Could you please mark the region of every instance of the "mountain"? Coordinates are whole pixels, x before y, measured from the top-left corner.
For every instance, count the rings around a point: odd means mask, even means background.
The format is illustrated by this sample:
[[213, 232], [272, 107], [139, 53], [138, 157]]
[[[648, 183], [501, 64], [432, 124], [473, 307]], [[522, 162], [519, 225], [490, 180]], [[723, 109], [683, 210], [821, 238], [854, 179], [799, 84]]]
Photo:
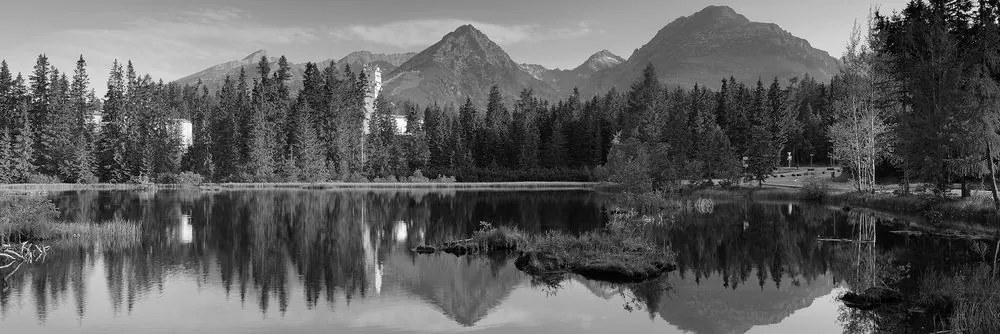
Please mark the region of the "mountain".
[[617, 66], [626, 60], [605, 49], [592, 55], [582, 64], [571, 70], [566, 70], [558, 69], [550, 70], [540, 65], [534, 64], [520, 64], [521, 69], [537, 79], [546, 83], [564, 95], [570, 93], [572, 89], [586, 84], [593, 74], [599, 71], [609, 69]]
[[[379, 54], [366, 51], [357, 51], [351, 53], [337, 61], [338, 68], [343, 69], [345, 65], [350, 65], [353, 71], [361, 69], [364, 65], [371, 64], [379, 66], [383, 73], [387, 73], [392, 71], [417, 54], [413, 52], [394, 54]], [[327, 66], [329, 62], [325, 60], [323, 67]]]
[[504, 96], [509, 98], [517, 96], [521, 90], [526, 88], [534, 90], [536, 96], [544, 98], [554, 98], [557, 93], [552, 87], [522, 70], [505, 51], [472, 25], [465, 25], [446, 35], [438, 42], [414, 56], [387, 75], [383, 75], [384, 80], [383, 89], [384, 94], [410, 100], [424, 105], [436, 102], [444, 104], [452, 102], [459, 104], [470, 98], [474, 101], [483, 104], [492, 85], [497, 85]]
[[661, 79], [667, 84], [686, 87], [697, 84], [718, 89], [722, 79], [732, 76], [739, 80], [751, 82], [761, 79], [767, 82], [774, 78], [785, 79], [807, 74], [821, 81], [829, 81], [838, 69], [838, 61], [825, 52], [814, 48], [805, 40], [794, 36], [775, 24], [753, 22], [726, 6], [710, 6], [690, 16], [679, 18], [665, 26], [647, 43], [638, 49], [622, 64], [594, 73], [585, 92], [598, 93], [614, 87], [621, 89], [626, 88], [638, 77], [647, 64], [654, 65]]
[[276, 63], [279, 58], [269, 57], [266, 50], [258, 50], [248, 55], [240, 60], [235, 60], [213, 66], [174, 81], [175, 82], [182, 85], [194, 85], [200, 80], [209, 87], [210, 90], [214, 90], [221, 86], [227, 75], [232, 77], [235, 80], [238, 76], [240, 68], [244, 68], [248, 75], [256, 72], [256, 67], [261, 57], [267, 57], [270, 62]]
[[[267, 57], [273, 73], [277, 68], [278, 57], [269, 57], [266, 50], [258, 50], [240, 60], [236, 60], [213, 66], [193, 74], [173, 81], [182, 85], [194, 85], [200, 80], [213, 92], [221, 87], [227, 74], [233, 81], [238, 78], [240, 67], [247, 72], [248, 81], [257, 76], [257, 65], [261, 57]], [[338, 70], [342, 71], [347, 64], [356, 73], [366, 65], [378, 65], [384, 73], [391, 71], [395, 69], [416, 53], [382, 54], [365, 51], [355, 51], [336, 61]], [[292, 75], [289, 85], [292, 92], [297, 92], [302, 86], [302, 80], [305, 69], [305, 63], [290, 63]], [[330, 65], [331, 59], [315, 62], [321, 70]]]
[[574, 72], [589, 75], [599, 71], [615, 67], [626, 61], [626, 60], [616, 55], [605, 49], [604, 49], [590, 56], [583, 64], [572, 70]]

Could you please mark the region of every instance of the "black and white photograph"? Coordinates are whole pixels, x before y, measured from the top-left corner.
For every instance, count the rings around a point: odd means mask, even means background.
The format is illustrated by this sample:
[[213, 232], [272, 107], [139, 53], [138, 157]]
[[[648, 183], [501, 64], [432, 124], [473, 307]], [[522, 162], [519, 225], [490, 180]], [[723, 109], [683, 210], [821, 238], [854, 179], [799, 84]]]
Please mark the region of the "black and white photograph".
[[0, 0], [0, 334], [240, 333], [491, 334], [516, 333], [779, 333], [1000, 333], [1000, 0]]

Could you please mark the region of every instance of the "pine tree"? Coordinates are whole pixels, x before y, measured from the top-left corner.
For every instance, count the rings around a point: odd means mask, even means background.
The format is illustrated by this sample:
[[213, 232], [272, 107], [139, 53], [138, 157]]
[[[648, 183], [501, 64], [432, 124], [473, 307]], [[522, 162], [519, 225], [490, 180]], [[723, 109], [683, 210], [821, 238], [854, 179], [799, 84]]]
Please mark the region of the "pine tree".
[[329, 174], [327, 169], [323, 146], [318, 137], [315, 130], [314, 123], [309, 117], [314, 113], [307, 104], [301, 102], [295, 123], [296, 127], [292, 143], [292, 150], [296, 168], [299, 173], [297, 179], [303, 181], [316, 182], [325, 181]]
[[490, 89], [486, 111], [486, 118], [484, 122], [484, 130], [482, 134], [484, 143], [483, 152], [484, 160], [489, 160], [488, 165], [496, 165], [501, 164], [505, 167], [511, 166], [506, 158], [509, 136], [509, 130], [511, 121], [509, 112], [503, 102], [501, 93], [498, 86], [493, 85]]
[[72, 136], [71, 148], [72, 152], [69, 167], [68, 180], [72, 182], [87, 182], [91, 183], [95, 181], [95, 170], [93, 152], [93, 143], [92, 132], [86, 124], [92, 110], [91, 100], [88, 94], [89, 77], [86, 72], [86, 63], [81, 55], [76, 64], [72, 83], [69, 92], [69, 101], [71, 105], [73, 126], [70, 136]]
[[529, 169], [537, 167], [538, 163], [539, 139], [539, 130], [537, 122], [538, 102], [534, 97], [532, 90], [524, 89], [520, 94], [515, 106], [513, 125], [512, 138], [515, 142], [517, 167], [524, 169]]
[[251, 116], [247, 125], [249, 131], [247, 140], [246, 159], [243, 166], [243, 172], [241, 177], [244, 181], [251, 182], [269, 182], [274, 178], [276, 166], [272, 144], [273, 136], [271, 130], [271, 126], [266, 119], [266, 115], [272, 112], [270, 103], [253, 107]]
[[130, 136], [129, 124], [130, 120], [127, 113], [127, 103], [125, 93], [125, 83], [121, 66], [116, 59], [114, 63], [108, 80], [102, 119], [104, 123], [101, 130], [98, 144], [99, 178], [107, 182], [117, 183], [128, 182], [131, 176], [128, 161]]
[[482, 141], [480, 127], [478, 119], [478, 112], [470, 97], [466, 101], [459, 110], [459, 114], [458, 121], [459, 125], [457, 128], [461, 137], [461, 142], [468, 151], [469, 157], [471, 157], [470, 161], [473, 165], [477, 165], [477, 158], [482, 158], [474, 155], [482, 151], [477, 149]]
[[652, 64], [648, 64], [643, 70], [642, 77], [632, 84], [628, 97], [626, 110], [623, 116], [622, 127], [623, 140], [637, 135], [641, 142], [651, 142], [659, 139], [661, 126], [659, 118], [663, 113], [661, 112], [663, 101], [663, 89]]
[[33, 142], [33, 134], [31, 128], [31, 123], [28, 114], [29, 107], [26, 101], [21, 101], [19, 108], [21, 114], [17, 133], [14, 137], [12, 145], [12, 149], [10, 175], [13, 182], [26, 182], [31, 175], [35, 173], [36, 167], [32, 162], [34, 157]]
[[0, 130], [11, 129], [13, 126], [13, 121], [17, 115], [14, 114], [15, 105], [14, 104], [14, 83], [12, 75], [5, 60], [0, 60]]
[[9, 129], [3, 128], [0, 134], [0, 184], [12, 183], [13, 179], [12, 170], [12, 165], [15, 163], [13, 159], [11, 143], [13, 140]]

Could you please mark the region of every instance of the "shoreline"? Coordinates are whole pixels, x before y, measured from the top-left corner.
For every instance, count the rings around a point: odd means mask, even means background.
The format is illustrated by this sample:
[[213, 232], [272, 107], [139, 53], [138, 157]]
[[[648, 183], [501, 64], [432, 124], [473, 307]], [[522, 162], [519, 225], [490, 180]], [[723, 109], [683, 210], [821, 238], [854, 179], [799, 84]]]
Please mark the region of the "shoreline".
[[52, 184], [0, 184], [0, 193], [16, 193], [53, 191], [106, 190], [147, 190], [178, 189], [208, 191], [243, 190], [402, 190], [437, 190], [460, 191], [539, 191], [562, 190], [592, 190], [615, 186], [606, 182], [574, 182], [548, 181], [540, 182], [530, 181], [528, 182], [440, 182], [413, 183], [397, 182], [393, 183], [357, 182], [329, 182], [313, 183], [301, 182], [279, 183], [207, 183], [199, 185], [159, 184], [111, 184], [107, 183], [89, 184], [58, 183]]

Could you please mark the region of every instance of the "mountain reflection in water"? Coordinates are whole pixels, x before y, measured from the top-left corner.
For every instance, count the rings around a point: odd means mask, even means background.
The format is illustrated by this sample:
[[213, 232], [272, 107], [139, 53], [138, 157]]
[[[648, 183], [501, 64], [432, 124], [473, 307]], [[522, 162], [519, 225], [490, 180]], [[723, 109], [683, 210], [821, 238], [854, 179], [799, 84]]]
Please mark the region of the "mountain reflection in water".
[[[854, 248], [817, 242], [817, 236], [854, 238], [859, 223], [876, 217], [813, 206], [735, 202], [716, 203], [712, 211], [680, 210], [669, 212], [675, 224], [648, 231], [660, 242], [669, 243], [678, 254], [678, 269], [655, 281], [641, 284], [618, 285], [572, 277], [558, 286], [540, 286], [514, 267], [512, 256], [456, 257], [448, 254], [416, 255], [408, 250], [414, 246], [467, 237], [484, 221], [497, 225], [512, 225], [534, 233], [556, 230], [578, 233], [603, 227], [610, 196], [588, 191], [540, 192], [345, 192], [288, 190], [284, 191], [201, 192], [171, 191], [145, 192], [107, 191], [66, 192], [50, 195], [67, 220], [126, 218], [140, 222], [144, 236], [140, 247], [129, 249], [102, 249], [98, 246], [62, 248], [43, 263], [3, 273], [0, 296], [0, 322], [13, 332], [83, 332], [106, 333], [155, 332], [308, 332], [342, 330], [367, 333], [480, 331], [485, 332], [660, 332], [739, 333], [763, 328], [765, 332], [843, 332], [868, 319], [844, 310], [834, 297], [846, 288], [864, 288], [860, 265]], [[958, 241], [910, 239], [870, 225], [879, 242], [868, 255], [909, 261], [926, 270], [948, 268], [949, 261], [910, 250], [913, 244], [954, 250], [956, 258], [970, 254]]]

